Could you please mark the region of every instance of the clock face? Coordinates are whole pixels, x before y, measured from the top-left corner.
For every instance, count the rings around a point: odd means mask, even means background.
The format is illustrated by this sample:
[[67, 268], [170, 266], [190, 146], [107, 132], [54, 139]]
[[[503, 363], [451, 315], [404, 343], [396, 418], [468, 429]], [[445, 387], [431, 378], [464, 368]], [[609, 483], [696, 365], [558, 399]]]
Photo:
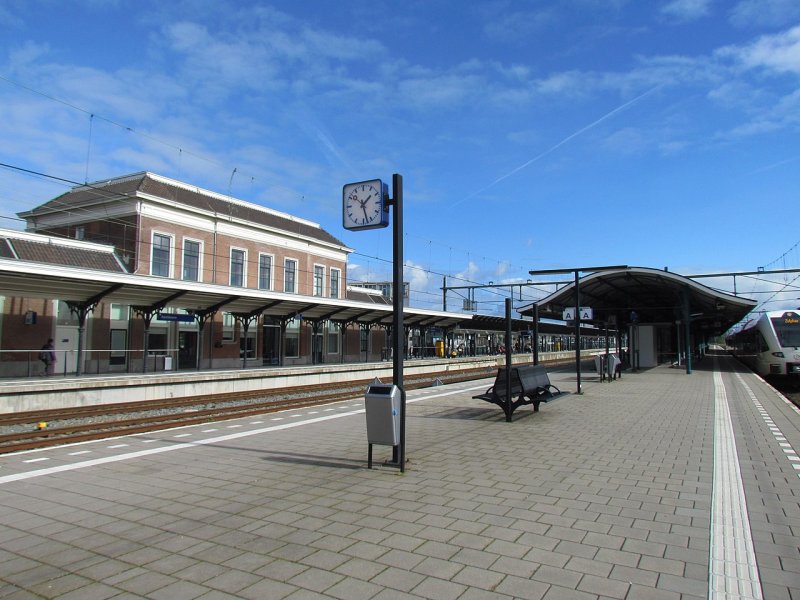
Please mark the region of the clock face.
[[348, 229], [358, 230], [385, 227], [388, 223], [388, 214], [384, 209], [384, 186], [380, 180], [373, 180], [363, 182], [348, 184], [343, 187], [343, 226]]

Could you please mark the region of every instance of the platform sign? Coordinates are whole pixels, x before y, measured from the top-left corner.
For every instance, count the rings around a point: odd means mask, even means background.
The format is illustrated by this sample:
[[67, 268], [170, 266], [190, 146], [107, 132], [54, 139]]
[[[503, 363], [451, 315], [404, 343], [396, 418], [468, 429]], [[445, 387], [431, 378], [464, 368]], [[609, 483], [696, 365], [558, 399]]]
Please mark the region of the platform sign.
[[159, 312], [157, 315], [157, 320], [162, 321], [183, 322], [190, 323], [195, 321], [195, 316], [190, 314], [174, 313], [166, 313]]
[[[590, 307], [580, 307], [579, 310], [580, 321], [588, 321], [593, 320], [593, 309]], [[562, 320], [567, 321], [575, 321], [575, 308], [571, 307], [564, 310], [562, 314]]]

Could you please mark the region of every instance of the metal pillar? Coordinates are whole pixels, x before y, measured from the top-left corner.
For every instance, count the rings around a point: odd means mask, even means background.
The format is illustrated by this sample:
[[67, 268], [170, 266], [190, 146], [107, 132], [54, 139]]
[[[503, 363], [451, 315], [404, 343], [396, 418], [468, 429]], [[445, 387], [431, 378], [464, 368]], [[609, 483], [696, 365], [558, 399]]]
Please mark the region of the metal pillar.
[[533, 364], [538, 366], [539, 362], [539, 308], [538, 304], [533, 304], [534, 312], [534, 325], [532, 347], [533, 345]]
[[[392, 226], [393, 224], [393, 330], [399, 333], [404, 331], [403, 298], [403, 268], [404, 264], [403, 253], [403, 180], [401, 174], [393, 174], [393, 198], [390, 203], [394, 212]], [[393, 371], [393, 381], [400, 391], [401, 399], [400, 442], [397, 453], [397, 462], [402, 473], [405, 469], [406, 405], [406, 394], [403, 384], [403, 359], [404, 353], [403, 340], [400, 335], [395, 335], [393, 340], [394, 344]]]
[[143, 361], [142, 372], [147, 373], [147, 358], [149, 347], [149, 332], [153, 316], [155, 316], [156, 312], [155, 310], [144, 307], [131, 306], [134, 313], [141, 317], [144, 323], [143, 344]]
[[580, 301], [579, 278], [579, 271], [576, 270], [574, 274], [575, 292], [575, 336], [576, 346], [575, 348], [576, 356], [577, 395], [582, 394], [581, 388], [580, 333]]
[[[231, 313], [235, 321], [239, 323], [242, 332], [242, 336], [244, 339], [244, 347], [242, 359], [242, 369], [246, 369], [247, 353], [247, 338], [250, 326], [260, 318], [261, 312], [255, 312], [248, 313]], [[256, 358], [258, 353], [256, 348]]]
[[511, 423], [511, 414], [511, 375], [512, 361], [511, 340], [512, 342], [511, 326], [512, 302], [510, 298], [505, 298], [505, 305], [505, 359], [506, 364], [505, 375], [505, 379], [506, 391], [505, 396], [506, 408], [504, 411], [506, 414], [506, 421]]
[[692, 374], [692, 359], [691, 336], [690, 330], [691, 324], [689, 294], [685, 292], [683, 294], [684, 332], [686, 359], [686, 374]]
[[76, 365], [76, 376], [82, 375], [83, 352], [83, 348], [88, 314], [92, 312], [97, 303], [92, 304], [78, 303], [67, 301], [70, 312], [77, 318], [79, 326], [78, 331], [77, 356]]

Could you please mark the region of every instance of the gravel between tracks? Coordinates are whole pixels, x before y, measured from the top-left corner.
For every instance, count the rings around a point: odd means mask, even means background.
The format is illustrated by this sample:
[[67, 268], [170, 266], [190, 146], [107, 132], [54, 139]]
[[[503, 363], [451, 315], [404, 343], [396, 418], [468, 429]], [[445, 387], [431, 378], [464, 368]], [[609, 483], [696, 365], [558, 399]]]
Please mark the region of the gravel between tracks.
[[[288, 400], [300, 400], [310, 398], [320, 393], [312, 391], [298, 391], [277, 395], [267, 395], [243, 399], [219, 401], [208, 401], [189, 406], [185, 405], [154, 409], [132, 410], [124, 413], [100, 414], [72, 418], [47, 420], [42, 418], [32, 419], [30, 422], [6, 425], [2, 424], [2, 417], [0, 417], [0, 435], [28, 432], [37, 430], [39, 422], [46, 421], [48, 430], [74, 426], [97, 424], [107, 422], [129, 420], [140, 418], [176, 415], [189, 415], [199, 411], [238, 407], [243, 407], [271, 402], [278, 402]], [[351, 392], [356, 396], [364, 393], [363, 386], [354, 387], [337, 388], [336, 392]]]
[[[74, 426], [98, 424], [104, 422], [119, 421], [140, 418], [174, 415], [190, 415], [195, 412], [209, 410], [253, 405], [268, 402], [276, 402], [288, 400], [299, 400], [311, 398], [322, 393], [352, 393], [354, 398], [363, 397], [366, 387], [362, 384], [314, 390], [284, 390], [277, 393], [266, 392], [263, 396], [242, 399], [199, 402], [195, 405], [185, 405], [153, 409], [133, 410], [124, 413], [100, 414], [62, 419], [55, 418], [51, 420], [40, 418], [33, 419], [29, 422], [16, 424], [3, 424], [0, 414], [0, 435], [29, 432], [38, 430], [38, 423], [43, 421], [47, 422], [47, 429], [55, 429]], [[451, 374], [439, 374], [438, 379], [443, 382], [459, 379], [459, 373], [455, 372]], [[411, 385], [418, 384], [418, 381], [409, 381]]]

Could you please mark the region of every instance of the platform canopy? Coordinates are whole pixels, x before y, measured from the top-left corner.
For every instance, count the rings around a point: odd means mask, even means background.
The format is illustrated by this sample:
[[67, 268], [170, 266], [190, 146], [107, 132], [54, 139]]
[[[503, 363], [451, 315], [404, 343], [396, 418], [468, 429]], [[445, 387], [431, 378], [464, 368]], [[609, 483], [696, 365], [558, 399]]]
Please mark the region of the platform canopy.
[[[84, 305], [105, 301], [158, 310], [169, 307], [198, 313], [218, 311], [243, 314], [261, 314], [278, 319], [299, 317], [309, 320], [327, 320], [389, 326], [392, 322], [393, 307], [390, 301], [380, 295], [354, 291], [345, 300], [210, 284], [117, 272], [24, 261], [0, 256], [0, 295], [32, 298], [57, 299]], [[471, 319], [473, 315], [411, 308], [404, 308], [404, 325], [415, 327], [451, 327]]]
[[[641, 267], [623, 267], [618, 269], [591, 272], [579, 279], [580, 306], [592, 308], [595, 323], [615, 322], [619, 328], [631, 323], [654, 324], [673, 324], [689, 316], [692, 328], [701, 330], [712, 336], [721, 334], [738, 322], [757, 305], [756, 301], [720, 292], [681, 275], [664, 270]], [[539, 317], [561, 319], [565, 309], [575, 309], [575, 282], [571, 282], [538, 302], [522, 307], [519, 312], [528, 316], [533, 315], [535, 306], [539, 307]]]

